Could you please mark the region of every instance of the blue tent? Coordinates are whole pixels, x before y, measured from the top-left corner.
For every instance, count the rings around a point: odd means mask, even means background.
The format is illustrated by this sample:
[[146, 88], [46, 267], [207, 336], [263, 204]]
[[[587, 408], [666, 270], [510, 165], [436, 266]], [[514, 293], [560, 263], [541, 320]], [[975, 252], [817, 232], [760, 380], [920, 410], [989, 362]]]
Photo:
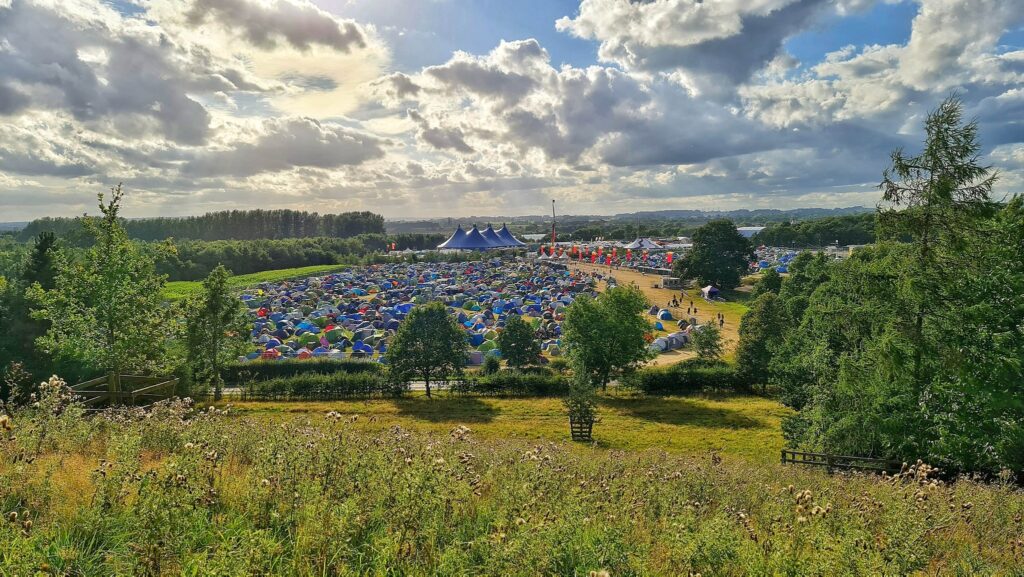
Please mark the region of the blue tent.
[[507, 225], [503, 224], [502, 228], [495, 232], [497, 235], [504, 240], [509, 243], [508, 246], [526, 246], [526, 244], [520, 241], [514, 237], [507, 227]]
[[462, 245], [467, 234], [459, 225], [457, 228], [447, 240], [440, 244], [439, 244], [437, 248], [446, 249], [457, 249], [464, 248]]
[[494, 248], [477, 228], [475, 225], [470, 231], [466, 233], [460, 248], [470, 250], [486, 250]]
[[494, 247], [509, 247], [508, 243], [498, 235], [494, 229], [490, 225], [480, 234]]

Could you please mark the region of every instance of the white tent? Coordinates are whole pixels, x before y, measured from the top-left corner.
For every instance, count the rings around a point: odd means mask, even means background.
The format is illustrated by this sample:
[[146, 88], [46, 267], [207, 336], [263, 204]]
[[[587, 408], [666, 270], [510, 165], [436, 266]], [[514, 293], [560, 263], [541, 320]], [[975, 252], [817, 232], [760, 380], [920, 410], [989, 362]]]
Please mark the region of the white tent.
[[623, 248], [634, 250], [641, 249], [660, 249], [661, 246], [647, 238], [637, 238], [632, 242], [623, 246]]
[[719, 289], [718, 289], [712, 285], [709, 285], [701, 289], [702, 297], [708, 300], [712, 299], [719, 294]]

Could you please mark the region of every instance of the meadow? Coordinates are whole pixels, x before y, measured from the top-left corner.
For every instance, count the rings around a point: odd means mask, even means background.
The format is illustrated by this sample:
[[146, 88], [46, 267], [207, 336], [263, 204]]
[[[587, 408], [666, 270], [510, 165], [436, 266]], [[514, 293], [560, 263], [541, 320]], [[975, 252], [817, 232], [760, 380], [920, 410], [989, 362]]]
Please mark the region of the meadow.
[[[196, 411], [181, 402], [157, 406], [149, 415], [131, 410], [111, 411], [88, 419], [55, 388], [46, 387], [40, 405], [4, 420], [0, 456], [0, 574], [149, 575], [737, 575], [1022, 574], [1024, 555], [1024, 494], [1010, 482], [937, 481], [926, 466], [914, 467], [898, 477], [836, 476], [750, 457], [742, 442], [718, 444], [723, 419], [701, 420], [700, 412], [748, 406], [748, 420], [771, 409], [746, 399], [604, 399], [595, 446], [558, 442], [546, 402], [480, 399], [214, 407]], [[657, 414], [688, 421], [651, 429], [645, 418]], [[689, 412], [672, 409], [691, 404]]]
[[[320, 265], [264, 271], [255, 273], [233, 276], [229, 280], [229, 287], [235, 289], [243, 289], [267, 282], [278, 282], [286, 280], [331, 273], [348, 268], [348, 265]], [[173, 281], [166, 283], [162, 295], [168, 301], [180, 301], [199, 293], [202, 289], [202, 281]]]

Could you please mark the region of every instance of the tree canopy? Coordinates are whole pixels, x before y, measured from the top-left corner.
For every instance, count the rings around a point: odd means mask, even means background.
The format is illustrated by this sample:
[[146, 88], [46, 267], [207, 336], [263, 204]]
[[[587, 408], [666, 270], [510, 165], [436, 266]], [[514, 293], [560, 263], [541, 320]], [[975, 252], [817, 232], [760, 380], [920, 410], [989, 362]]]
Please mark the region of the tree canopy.
[[740, 234], [733, 223], [728, 220], [713, 220], [697, 229], [692, 238], [693, 247], [684, 257], [678, 260], [675, 266], [675, 275], [684, 279], [695, 279], [702, 285], [710, 284], [725, 289], [738, 287], [742, 277], [754, 255], [750, 242]]
[[504, 329], [498, 337], [498, 346], [503, 357], [509, 366], [518, 368], [536, 362], [540, 354], [540, 344], [532, 327], [518, 315], [512, 315], [506, 320]]
[[95, 370], [117, 375], [131, 369], [150, 372], [162, 369], [166, 345], [172, 329], [169, 311], [163, 304], [161, 294], [166, 278], [156, 273], [153, 259], [141, 253], [127, 237], [118, 215], [123, 193], [119, 186], [113, 189], [109, 203], [99, 194], [99, 204], [103, 218], [86, 221], [86, 229], [95, 242], [80, 260], [72, 260], [63, 252], [57, 252], [54, 288], [48, 290], [37, 284], [30, 289], [29, 295], [36, 305], [34, 317], [50, 321], [49, 330], [39, 340], [40, 347], [59, 356], [80, 360]]
[[185, 339], [189, 363], [194, 380], [213, 387], [215, 400], [220, 400], [223, 384], [221, 368], [242, 350], [248, 330], [248, 321], [242, 301], [229, 289], [228, 281], [231, 275], [225, 267], [219, 265], [203, 282], [203, 291], [185, 302]]
[[595, 299], [585, 296], [579, 298], [567, 307], [563, 324], [563, 339], [575, 370], [585, 370], [594, 386], [605, 386], [614, 375], [631, 370], [649, 357], [647, 342], [651, 328], [644, 315], [649, 304], [641, 291], [635, 286], [620, 286], [609, 289]]
[[467, 359], [468, 342], [465, 334], [443, 304], [435, 301], [425, 305], [414, 307], [400, 326], [388, 349], [387, 357], [393, 378], [405, 380], [415, 377], [424, 381], [427, 397], [431, 395], [431, 383], [462, 371]]

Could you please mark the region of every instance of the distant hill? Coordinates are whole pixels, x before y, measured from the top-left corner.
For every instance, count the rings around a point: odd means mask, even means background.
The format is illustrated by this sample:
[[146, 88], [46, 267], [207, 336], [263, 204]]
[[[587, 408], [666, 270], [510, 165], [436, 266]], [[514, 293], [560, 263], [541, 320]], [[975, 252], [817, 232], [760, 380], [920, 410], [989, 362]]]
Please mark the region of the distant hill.
[[20, 231], [28, 225], [28, 222], [0, 222], [0, 232], [15, 231]]
[[613, 218], [620, 219], [628, 218], [655, 219], [691, 219], [714, 218], [728, 218], [734, 220], [751, 221], [762, 220], [766, 221], [803, 220], [866, 213], [876, 209], [860, 206], [841, 208], [802, 208], [786, 210], [772, 209], [748, 209], [725, 211], [677, 210], [647, 211], [617, 214]]

